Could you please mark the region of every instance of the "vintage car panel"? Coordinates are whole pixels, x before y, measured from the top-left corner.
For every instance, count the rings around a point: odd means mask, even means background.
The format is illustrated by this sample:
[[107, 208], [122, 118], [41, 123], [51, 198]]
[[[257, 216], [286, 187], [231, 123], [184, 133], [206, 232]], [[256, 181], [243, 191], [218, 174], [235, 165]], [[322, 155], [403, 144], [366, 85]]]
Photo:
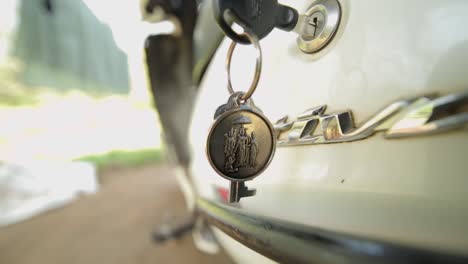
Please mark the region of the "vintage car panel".
[[[241, 199], [240, 206], [243, 210], [325, 229], [375, 238], [426, 248], [467, 254], [468, 244], [468, 196], [466, 191], [468, 165], [466, 154], [468, 147], [468, 136], [466, 128], [437, 134], [398, 139], [386, 139], [381, 131], [363, 140], [344, 143], [279, 147], [269, 169], [246, 185], [257, 188], [257, 196]], [[316, 55], [305, 54], [298, 49], [295, 34], [276, 30], [260, 42], [263, 50], [264, 64], [259, 86], [252, 98], [272, 122], [288, 114], [296, 115], [312, 107], [326, 105], [328, 113], [348, 110], [352, 112], [355, 124], [361, 124], [375, 115], [385, 107], [399, 100], [430, 95], [442, 96], [468, 92], [468, 31], [462, 30], [468, 21], [468, 4], [464, 1], [384, 1], [363, 0], [359, 1], [340, 1], [344, 11], [344, 17], [336, 37], [324, 51]], [[211, 200], [217, 200], [215, 187], [229, 187], [229, 182], [217, 175], [204, 155], [206, 139], [216, 108], [227, 101], [225, 58], [230, 39], [225, 39], [214, 57], [202, 81], [191, 124], [190, 135], [192, 158], [190, 169], [198, 195]], [[245, 87], [249, 83], [254, 61], [252, 57], [245, 55], [234, 61], [233, 76], [249, 76], [237, 82], [236, 87]], [[219, 234], [220, 239], [230, 253], [239, 250], [238, 242]], [[310, 1], [289, 1], [284, 3], [303, 10]], [[240, 264], [251, 256], [248, 249], [245, 260], [238, 256]]]

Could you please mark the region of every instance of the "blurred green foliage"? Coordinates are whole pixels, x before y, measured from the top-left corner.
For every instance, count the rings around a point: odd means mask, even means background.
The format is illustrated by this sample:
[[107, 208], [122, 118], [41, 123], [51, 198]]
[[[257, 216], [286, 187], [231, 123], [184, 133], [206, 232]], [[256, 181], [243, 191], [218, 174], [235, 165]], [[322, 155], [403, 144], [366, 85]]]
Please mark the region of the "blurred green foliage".
[[164, 159], [164, 151], [161, 149], [143, 149], [145, 150], [127, 151], [118, 150], [99, 155], [95, 155], [85, 156], [77, 159], [77, 160], [90, 162], [96, 165], [100, 169], [108, 167], [118, 166], [129, 167], [133, 167], [145, 165], [152, 163], [153, 164], [161, 163]]

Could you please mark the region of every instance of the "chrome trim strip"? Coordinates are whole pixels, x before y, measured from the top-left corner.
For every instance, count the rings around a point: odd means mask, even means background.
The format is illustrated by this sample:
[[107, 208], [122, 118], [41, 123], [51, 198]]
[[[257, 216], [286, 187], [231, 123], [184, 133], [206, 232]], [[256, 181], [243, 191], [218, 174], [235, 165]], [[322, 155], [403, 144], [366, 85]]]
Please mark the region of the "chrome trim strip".
[[295, 118], [286, 116], [277, 121], [274, 127], [278, 137], [277, 146], [286, 146], [322, 144], [349, 142], [367, 138], [378, 132], [384, 132], [385, 138], [390, 139], [426, 135], [467, 127], [468, 121], [468, 92], [440, 97], [426, 96], [398, 101], [388, 106], [367, 121], [356, 127], [354, 123], [352, 112], [346, 111], [335, 113], [325, 114], [326, 107], [325, 105], [309, 109]]
[[197, 214], [208, 222], [245, 246], [273, 260], [283, 263], [357, 263], [362, 264], [371, 263], [468, 263], [468, 256], [450, 254], [407, 246], [330, 231], [267, 217], [261, 216], [228, 206], [222, 205], [199, 198], [197, 202]]

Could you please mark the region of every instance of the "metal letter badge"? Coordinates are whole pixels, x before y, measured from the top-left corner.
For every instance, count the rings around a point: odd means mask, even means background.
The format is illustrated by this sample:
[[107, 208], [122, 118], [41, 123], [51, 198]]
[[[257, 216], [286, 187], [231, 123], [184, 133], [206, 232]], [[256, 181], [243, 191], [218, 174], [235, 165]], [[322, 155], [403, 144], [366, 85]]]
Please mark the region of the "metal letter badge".
[[250, 190], [245, 186], [244, 182], [253, 179], [266, 169], [273, 157], [276, 145], [276, 137], [274, 129], [272, 125], [250, 98], [257, 86], [260, 76], [261, 71], [262, 55], [260, 46], [257, 37], [245, 31], [242, 35], [249, 39], [257, 51], [256, 68], [254, 79], [249, 89], [246, 93], [240, 92], [234, 92], [231, 84], [230, 67], [232, 56], [237, 43], [233, 41], [229, 48], [226, 63], [228, 79], [228, 90], [231, 94], [227, 103], [220, 106], [216, 111], [214, 117], [215, 121], [210, 130], [207, 141], [207, 152], [208, 158], [212, 166], [219, 175], [231, 181], [229, 202], [239, 202], [240, 198], [255, 195], [256, 190]]

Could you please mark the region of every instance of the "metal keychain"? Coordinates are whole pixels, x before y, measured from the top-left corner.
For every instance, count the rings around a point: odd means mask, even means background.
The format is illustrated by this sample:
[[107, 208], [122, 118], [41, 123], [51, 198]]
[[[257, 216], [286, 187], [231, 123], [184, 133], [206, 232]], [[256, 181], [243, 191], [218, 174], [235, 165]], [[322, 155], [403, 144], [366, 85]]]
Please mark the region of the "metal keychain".
[[237, 43], [232, 41], [227, 54], [226, 66], [228, 81], [228, 90], [231, 94], [226, 104], [221, 105], [216, 111], [214, 117], [215, 121], [210, 130], [207, 141], [207, 155], [211, 165], [219, 175], [231, 181], [230, 194], [230, 203], [239, 202], [240, 198], [255, 195], [255, 190], [250, 190], [246, 187], [244, 182], [255, 178], [267, 168], [273, 157], [275, 151], [276, 141], [275, 133], [272, 125], [264, 115], [260, 109], [256, 107], [251, 97], [257, 87], [261, 72], [262, 54], [258, 39], [253, 34], [246, 32], [241, 34], [248, 39], [253, 45], [257, 51], [256, 66], [254, 78], [248, 92], [234, 92], [231, 80], [230, 67], [233, 53]]

